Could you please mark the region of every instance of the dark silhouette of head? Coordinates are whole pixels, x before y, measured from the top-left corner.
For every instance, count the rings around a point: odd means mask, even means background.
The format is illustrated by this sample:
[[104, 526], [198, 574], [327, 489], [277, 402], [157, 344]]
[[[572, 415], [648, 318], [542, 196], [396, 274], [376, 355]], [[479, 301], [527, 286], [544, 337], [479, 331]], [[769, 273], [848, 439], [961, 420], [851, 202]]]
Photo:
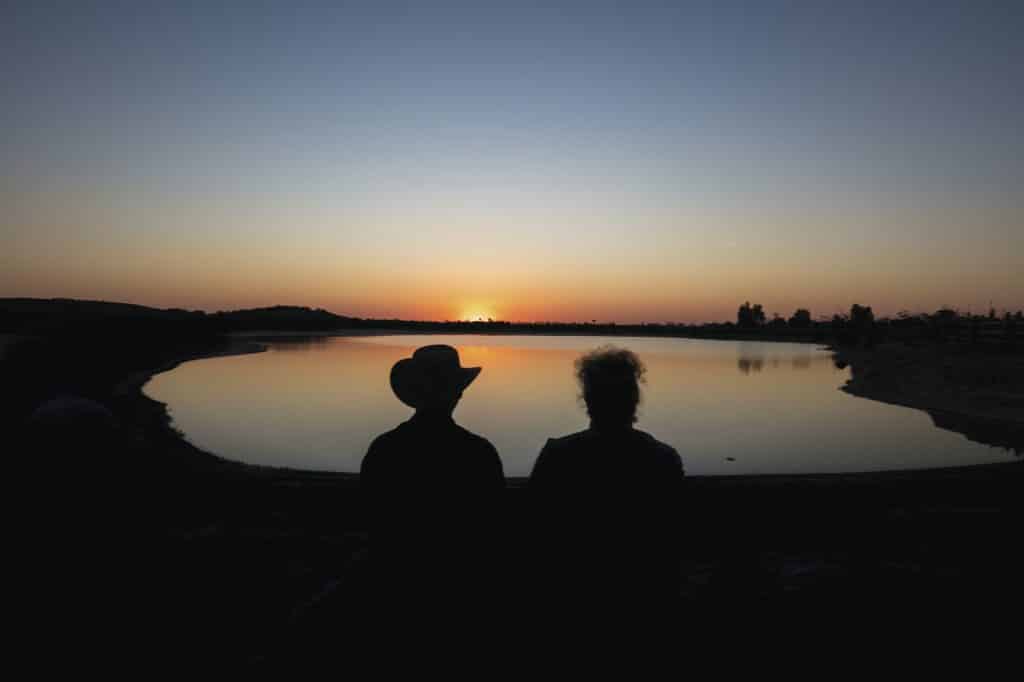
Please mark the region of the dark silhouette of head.
[[431, 345], [418, 348], [411, 358], [400, 359], [392, 368], [390, 378], [392, 388], [398, 398], [421, 414], [436, 415], [451, 415], [462, 396], [465, 389], [480, 373], [480, 367], [462, 367], [456, 348], [445, 345]]
[[615, 428], [628, 427], [636, 421], [636, 412], [640, 397], [640, 384], [645, 381], [646, 368], [635, 353], [627, 349], [604, 345], [580, 357], [576, 362], [576, 374], [593, 428]]

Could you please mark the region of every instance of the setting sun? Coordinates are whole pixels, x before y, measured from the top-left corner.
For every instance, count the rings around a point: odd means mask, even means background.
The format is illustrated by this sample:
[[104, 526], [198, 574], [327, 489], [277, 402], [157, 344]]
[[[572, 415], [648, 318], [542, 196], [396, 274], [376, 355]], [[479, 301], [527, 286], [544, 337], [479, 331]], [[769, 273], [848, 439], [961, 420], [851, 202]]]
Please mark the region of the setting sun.
[[485, 321], [498, 319], [498, 317], [490, 310], [482, 308], [467, 308], [461, 315], [459, 319], [463, 321]]

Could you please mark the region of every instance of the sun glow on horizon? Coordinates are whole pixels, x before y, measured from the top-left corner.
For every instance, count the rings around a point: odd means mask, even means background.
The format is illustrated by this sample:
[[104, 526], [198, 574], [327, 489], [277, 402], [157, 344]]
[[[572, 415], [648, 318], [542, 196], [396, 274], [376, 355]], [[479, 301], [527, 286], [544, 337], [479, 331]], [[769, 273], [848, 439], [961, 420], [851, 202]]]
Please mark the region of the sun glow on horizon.
[[491, 310], [483, 307], [472, 307], [464, 309], [459, 318], [460, 321], [475, 322], [482, 321], [484, 322], [498, 320], [498, 316]]

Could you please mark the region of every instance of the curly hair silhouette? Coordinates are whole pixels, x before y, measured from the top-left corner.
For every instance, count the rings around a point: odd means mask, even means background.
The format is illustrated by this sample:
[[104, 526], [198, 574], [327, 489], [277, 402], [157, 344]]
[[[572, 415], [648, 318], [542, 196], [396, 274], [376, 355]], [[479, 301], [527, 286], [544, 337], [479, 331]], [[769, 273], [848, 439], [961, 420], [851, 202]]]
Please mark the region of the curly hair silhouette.
[[640, 385], [645, 383], [646, 368], [636, 354], [627, 349], [610, 346], [602, 346], [578, 358], [575, 363], [576, 373], [581, 389], [581, 397], [586, 405], [587, 411], [595, 427], [619, 427], [635, 423], [637, 419], [637, 408], [641, 398]]

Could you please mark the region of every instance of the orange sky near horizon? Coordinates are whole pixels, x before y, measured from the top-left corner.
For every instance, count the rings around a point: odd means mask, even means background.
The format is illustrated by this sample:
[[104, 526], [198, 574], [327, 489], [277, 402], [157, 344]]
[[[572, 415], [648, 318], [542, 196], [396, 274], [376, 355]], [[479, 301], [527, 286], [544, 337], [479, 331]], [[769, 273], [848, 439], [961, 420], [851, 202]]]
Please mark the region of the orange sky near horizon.
[[847, 310], [853, 302], [871, 305], [881, 314], [934, 310], [942, 306], [986, 312], [990, 301], [999, 310], [1024, 308], [1024, 278], [1020, 277], [1024, 247], [1014, 211], [979, 207], [967, 196], [960, 205], [892, 206], [859, 213], [824, 206], [759, 210], [648, 213], [633, 221], [623, 212], [564, 211], [556, 218], [573, 229], [558, 229], [553, 216], [512, 206], [451, 211], [439, 221], [414, 214], [352, 216], [312, 202], [206, 198], [175, 206], [168, 197], [148, 195], [128, 198], [113, 190], [19, 193], [4, 209], [20, 228], [5, 240], [0, 295], [97, 299], [211, 311], [281, 304], [312, 306], [361, 317], [445, 320], [483, 317], [519, 321], [705, 322], [734, 319], [736, 307], [745, 300], [762, 303], [767, 313], [789, 316], [796, 307], [808, 307], [815, 316]]
[[361, 317], [441, 320], [483, 316], [513, 321], [705, 322], [731, 320], [747, 299], [788, 317], [798, 306], [824, 317], [864, 303], [881, 315], [951, 308], [980, 312], [1024, 309], [1024, 89], [1020, 88], [1024, 21], [1021, 3], [791, 3], [557, 2], [534, 3], [376, 2], [368, 3], [256, 3], [223, 8], [219, 3], [166, 3], [159, 13], [136, 3], [14, 3], [0, 24], [0, 92], [5, 94], [0, 131], [0, 297], [73, 297], [212, 311], [283, 304], [309, 306]]

